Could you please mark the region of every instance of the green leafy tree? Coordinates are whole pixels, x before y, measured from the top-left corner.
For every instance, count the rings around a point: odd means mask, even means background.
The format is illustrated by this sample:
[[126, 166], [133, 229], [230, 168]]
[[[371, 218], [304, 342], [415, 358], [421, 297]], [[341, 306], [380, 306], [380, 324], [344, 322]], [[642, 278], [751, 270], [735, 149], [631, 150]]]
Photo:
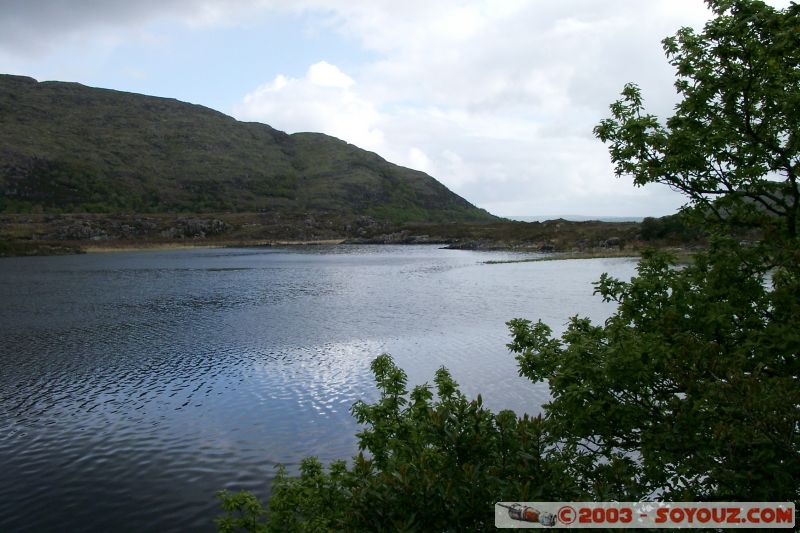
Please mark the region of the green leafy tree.
[[706, 0], [715, 15], [700, 34], [686, 27], [663, 41], [665, 51], [677, 74], [675, 86], [681, 98], [674, 115], [662, 124], [656, 116], [645, 112], [641, 92], [635, 84], [626, 84], [620, 100], [611, 105], [612, 117], [602, 121], [595, 129], [596, 135], [607, 144], [618, 174], [633, 176], [635, 184], [662, 183], [684, 193], [705, 217], [706, 224], [721, 223], [726, 226], [752, 225], [764, 230], [769, 238], [781, 246], [797, 238], [800, 191], [797, 184], [800, 173], [800, 6], [793, 4], [781, 12], [759, 1], [747, 0]]
[[659, 241], [676, 244], [697, 243], [702, 242], [703, 236], [702, 229], [695, 224], [692, 224], [692, 220], [682, 213], [672, 215], [668, 215], [660, 218], [646, 217], [642, 220], [640, 228], [640, 235], [643, 241]]
[[[780, 12], [759, 1], [708, 1], [716, 16], [699, 34], [685, 27], [663, 44], [677, 72], [676, 88], [683, 98], [665, 124], [644, 111], [642, 95], [636, 85], [626, 85], [621, 99], [611, 106], [612, 117], [600, 122], [594, 133], [608, 145], [618, 175], [632, 175], [636, 184], [665, 183], [688, 195], [689, 208], [711, 234], [712, 246], [689, 266], [676, 268], [667, 254], [645, 254], [638, 268], [638, 276], [626, 283], [603, 275], [595, 290], [606, 300], [618, 303], [618, 311], [601, 326], [575, 316], [560, 339], [553, 338], [549, 326], [517, 319], [510, 323], [521, 373], [535, 381], [547, 380], [554, 400], [544, 408], [550, 442], [573, 450], [587, 482], [628, 498], [654, 497], [705, 499], [797, 500], [800, 487], [800, 362], [800, 276], [797, 228], [800, 163], [800, 8], [795, 4]], [[744, 228], [756, 229], [760, 242], [747, 246], [733, 236]], [[610, 471], [628, 482], [614, 484]]]
[[618, 311], [601, 326], [575, 316], [560, 339], [553, 338], [548, 325], [521, 320], [513, 320], [511, 349], [517, 353], [522, 375], [549, 383], [553, 399], [546, 407], [545, 429], [552, 443], [573, 451], [575, 464], [582, 465], [581, 477], [602, 497], [622, 499], [693, 499], [795, 501], [800, 477], [798, 355], [800, 351], [800, 303], [797, 278], [774, 280], [770, 288], [764, 277], [742, 268], [723, 245], [715, 245], [712, 251], [696, 258], [694, 264], [678, 270], [666, 253], [647, 253], [638, 267], [638, 276], [626, 283], [604, 275], [596, 288], [605, 300], [619, 303]]

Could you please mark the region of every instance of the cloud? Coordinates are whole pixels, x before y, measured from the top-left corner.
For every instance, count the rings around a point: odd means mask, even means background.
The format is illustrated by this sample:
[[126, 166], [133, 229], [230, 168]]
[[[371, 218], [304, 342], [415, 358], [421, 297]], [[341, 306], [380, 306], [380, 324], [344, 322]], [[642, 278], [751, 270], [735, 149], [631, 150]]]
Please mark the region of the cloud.
[[166, 19], [197, 27], [236, 23], [246, 21], [249, 15], [264, 9], [270, 3], [259, 0], [138, 0], [134, 1], [116, 0], [4, 0], [0, 8], [0, 54], [32, 58], [45, 55], [53, 51], [66, 42], [82, 42], [91, 47], [102, 41], [108, 47], [132, 38], [140, 38], [139, 33], [147, 23]]
[[343, 89], [347, 89], [354, 84], [354, 80], [342, 72], [339, 68], [325, 61], [321, 61], [310, 66], [307, 75], [307, 80], [313, 85], [321, 87], [329, 87]]
[[238, 119], [266, 122], [291, 132], [306, 131], [322, 132], [345, 140], [366, 149], [375, 150], [384, 148], [384, 134], [377, 126], [381, 118], [375, 106], [361, 97], [355, 90], [355, 82], [337, 67], [323, 60], [310, 66], [303, 78], [295, 79], [280, 74], [271, 81], [246, 94], [233, 113]]
[[235, 117], [262, 121], [288, 131], [319, 130], [374, 151], [391, 161], [427, 172], [473, 202], [501, 214], [532, 214], [552, 212], [615, 213], [622, 205], [629, 214], [668, 213], [681, 204], [683, 199], [667, 191], [636, 190], [626, 181], [615, 179], [605, 148], [592, 135], [592, 127], [607, 114], [607, 109], [626, 81], [638, 80], [662, 104], [658, 111], [668, 112], [674, 101], [671, 72], [661, 52], [659, 39], [686, 24], [700, 25], [707, 15], [702, 3], [692, 0], [671, 0], [672, 9], [665, 9], [666, 0], [644, 3], [634, 0], [622, 0], [610, 8], [588, 0], [552, 2], [417, 2], [339, 2], [332, 0], [305, 0], [304, 8], [328, 10], [324, 23], [378, 53], [378, 59], [347, 73], [323, 61], [311, 66], [303, 79], [280, 77], [248, 94], [235, 110]]
[[61, 41], [78, 38], [83, 34], [90, 33], [96, 37], [109, 28], [118, 27], [133, 27], [150, 18], [156, 10], [160, 11], [170, 4], [170, 0], [159, 2], [144, 0], [140, 2], [59, 2], [44, 0], [13, 0], [3, 3], [0, 19], [0, 50], [6, 53], [30, 57], [44, 54], [54, 49]]

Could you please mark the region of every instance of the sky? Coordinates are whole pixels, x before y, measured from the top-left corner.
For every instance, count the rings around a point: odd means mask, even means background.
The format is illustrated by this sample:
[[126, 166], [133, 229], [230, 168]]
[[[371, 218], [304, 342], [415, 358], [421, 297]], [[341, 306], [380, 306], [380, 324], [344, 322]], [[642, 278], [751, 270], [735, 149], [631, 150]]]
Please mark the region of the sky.
[[[210, 107], [241, 120], [263, 122], [286, 132], [313, 131], [329, 134], [376, 153], [394, 163], [426, 172], [472, 203], [501, 216], [583, 215], [594, 216], [659, 216], [675, 212], [685, 198], [661, 185], [634, 188], [630, 177], [615, 178], [607, 149], [591, 132], [628, 81], [640, 84], [649, 111], [666, 118], [677, 101], [673, 87], [674, 71], [665, 58], [660, 41], [684, 25], [700, 29], [710, 14], [702, 0], [400, 0], [0, 0], [0, 72], [173, 98]], [[767, 3], [784, 8], [789, 1], [773, 0]]]

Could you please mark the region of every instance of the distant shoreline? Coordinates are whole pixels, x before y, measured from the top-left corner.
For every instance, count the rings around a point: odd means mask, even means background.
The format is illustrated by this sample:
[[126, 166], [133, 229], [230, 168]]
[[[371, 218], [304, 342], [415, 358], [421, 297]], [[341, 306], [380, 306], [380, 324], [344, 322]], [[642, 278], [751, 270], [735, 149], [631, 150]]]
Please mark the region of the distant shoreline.
[[630, 216], [598, 216], [576, 215], [535, 215], [531, 216], [500, 216], [511, 221], [528, 222], [543, 222], [551, 220], [564, 220], [570, 222], [583, 222], [594, 221], [614, 223], [621, 222], [641, 222], [648, 217]]
[[554, 261], [563, 260], [586, 259], [621, 258], [637, 258], [641, 256], [640, 252], [633, 250], [622, 251], [600, 252], [584, 251], [586, 252], [554, 252], [541, 257], [503, 260], [492, 260], [483, 262], [483, 264], [491, 265]]
[[703, 239], [693, 235], [672, 219], [652, 220], [647, 223], [555, 220], [528, 223], [503, 220], [487, 223], [419, 222], [397, 223], [361, 215], [321, 214], [294, 216], [277, 213], [220, 213], [216, 214], [60, 214], [0, 215], [0, 256], [59, 255], [129, 251], [234, 247], [303, 246], [347, 244], [426, 244], [446, 246], [451, 249], [557, 253], [596, 256], [634, 256], [644, 247], [693, 249], [705, 245]]
[[[321, 240], [273, 240], [198, 242], [107, 243], [101, 244], [92, 244], [71, 248], [68, 252], [61, 248], [53, 249], [46, 245], [43, 249], [28, 253], [9, 255], [4, 257], [24, 257], [66, 255], [80, 255], [87, 254], [96, 255], [120, 253], [189, 250], [251, 248], [322, 246], [359, 245], [343, 239], [325, 239]], [[641, 257], [640, 249], [604, 250], [596, 250], [547, 252], [538, 257], [515, 259], [480, 261], [484, 265], [497, 265], [540, 262], [596, 259], [629, 258], [633, 259]], [[438, 246], [444, 249], [461, 249], [473, 251], [510, 251], [535, 253], [535, 250], [523, 250], [497, 247], [487, 248], [455, 248], [442, 246], [438, 243], [369, 243], [375, 246], [393, 245], [398, 246], [419, 245]], [[663, 249], [675, 254], [679, 263], [690, 263], [696, 250], [679, 247], [664, 247]]]
[[89, 254], [96, 254], [120, 252], [150, 251], [163, 250], [198, 249], [243, 248], [251, 248], [281, 246], [303, 246], [334, 245], [343, 244], [345, 239], [328, 239], [324, 240], [289, 240], [267, 241], [254, 241], [250, 242], [236, 241], [203, 242], [191, 243], [172, 242], [144, 244], [140, 243], [126, 243], [117, 245], [111, 244], [86, 245], [81, 247], [83, 252]]

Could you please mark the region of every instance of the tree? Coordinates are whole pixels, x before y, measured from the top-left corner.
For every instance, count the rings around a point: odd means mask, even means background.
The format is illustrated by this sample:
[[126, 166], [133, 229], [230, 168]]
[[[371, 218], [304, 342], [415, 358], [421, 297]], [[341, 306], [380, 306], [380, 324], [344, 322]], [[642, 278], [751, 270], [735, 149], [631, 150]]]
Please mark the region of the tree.
[[[611, 107], [612, 116], [599, 124], [594, 133], [607, 144], [618, 175], [632, 175], [636, 184], [665, 183], [687, 195], [690, 209], [712, 235], [711, 248], [681, 270], [674, 267], [672, 258], [660, 253], [645, 254], [638, 268], [638, 276], [626, 283], [603, 275], [596, 290], [605, 300], [618, 303], [618, 311], [603, 325], [593, 325], [587, 319], [573, 318], [559, 341], [547, 325], [520, 320], [510, 322], [521, 374], [550, 384], [553, 400], [545, 409], [550, 444], [574, 450], [576, 464], [584, 465], [583, 476], [598, 489], [607, 485], [609, 468], [614, 467], [630, 479], [627, 486], [615, 486], [628, 498], [655, 497], [700, 499], [797, 500], [800, 489], [800, 257], [797, 232], [800, 189], [800, 8], [795, 4], [780, 12], [756, 0], [707, 0], [716, 17], [699, 34], [686, 27], [662, 42], [677, 73], [676, 87], [683, 99], [663, 126], [655, 116], [644, 112], [641, 91], [630, 83]], [[761, 241], [751, 246], [733, 237], [742, 228], [755, 229]]]
[[769, 225], [768, 215], [779, 222], [782, 237], [796, 238], [800, 203], [798, 180], [800, 173], [800, 7], [794, 3], [784, 11], [777, 11], [759, 0], [706, 0], [715, 16], [700, 34], [686, 27], [662, 42], [668, 57], [677, 72], [676, 89], [682, 98], [673, 115], [663, 126], [655, 116], [644, 112], [641, 92], [635, 84], [627, 84], [620, 99], [611, 106], [612, 118], [604, 120], [595, 128], [596, 135], [607, 144], [618, 175], [632, 174], [635, 184], [664, 183], [686, 194], [691, 201], [718, 220]]
[[593, 325], [586, 319], [573, 317], [560, 340], [552, 338], [550, 328], [542, 323], [512, 320], [513, 341], [509, 347], [518, 354], [521, 375], [549, 382], [553, 399], [546, 407], [545, 427], [551, 445], [574, 451], [573, 464], [583, 465], [579, 474], [597, 495], [625, 500], [654, 498], [787, 501], [797, 499], [800, 476], [798, 356], [800, 352], [800, 301], [796, 277], [790, 283], [774, 282], [779, 287], [765, 288], [765, 278], [741, 267], [727, 249], [715, 249], [696, 258], [695, 263], [677, 271], [666, 253], [645, 254], [638, 268], [638, 276], [627, 283], [603, 275], [597, 289], [605, 300], [618, 302], [618, 311], [603, 325]]

